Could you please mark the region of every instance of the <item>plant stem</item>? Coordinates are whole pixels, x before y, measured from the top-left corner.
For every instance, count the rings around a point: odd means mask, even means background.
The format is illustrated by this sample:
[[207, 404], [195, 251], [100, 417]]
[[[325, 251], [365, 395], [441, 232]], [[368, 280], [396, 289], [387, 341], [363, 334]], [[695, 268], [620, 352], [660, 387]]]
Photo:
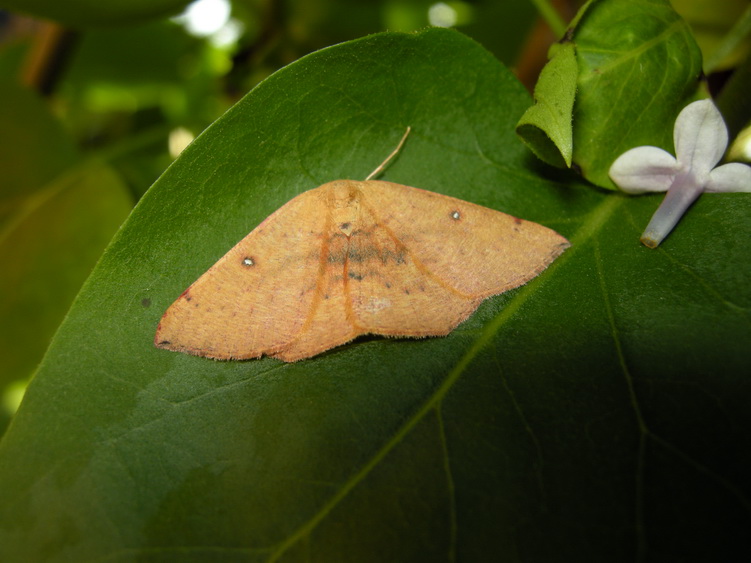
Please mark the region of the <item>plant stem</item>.
[[562, 37], [566, 30], [566, 24], [549, 0], [531, 0], [542, 17], [552, 30], [556, 37]]
[[704, 70], [705, 74], [711, 74], [721, 62], [751, 33], [751, 5], [749, 5], [735, 25], [727, 33], [719, 45], [707, 58], [704, 64]]

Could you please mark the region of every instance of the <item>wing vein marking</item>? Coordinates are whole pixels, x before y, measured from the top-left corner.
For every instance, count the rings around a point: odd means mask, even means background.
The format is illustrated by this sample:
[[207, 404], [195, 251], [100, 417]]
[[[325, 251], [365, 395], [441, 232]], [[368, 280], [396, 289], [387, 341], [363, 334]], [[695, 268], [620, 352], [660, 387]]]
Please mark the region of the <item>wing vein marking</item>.
[[470, 300], [474, 300], [475, 297], [460, 291], [447, 283], [435, 274], [417, 258], [413, 252], [396, 236], [392, 230], [380, 221], [380, 216], [375, 212], [373, 207], [365, 201], [364, 196], [361, 203], [374, 218], [374, 223], [378, 228], [382, 228], [390, 238], [394, 241], [398, 248], [404, 249], [405, 253], [407, 253], [420, 273], [434, 280], [442, 287], [448, 291], [457, 295], [464, 299]]
[[[319, 306], [324, 289], [322, 288], [323, 280], [325, 280], [326, 266], [328, 260], [330, 241], [330, 237], [322, 236], [321, 249], [319, 256], [319, 264], [313, 297], [305, 319], [294, 336], [279, 346], [276, 350], [271, 352], [271, 356], [280, 353], [288, 348], [298, 340], [306, 332], [313, 322]], [[332, 222], [330, 214], [327, 212], [323, 233], [329, 233]]]

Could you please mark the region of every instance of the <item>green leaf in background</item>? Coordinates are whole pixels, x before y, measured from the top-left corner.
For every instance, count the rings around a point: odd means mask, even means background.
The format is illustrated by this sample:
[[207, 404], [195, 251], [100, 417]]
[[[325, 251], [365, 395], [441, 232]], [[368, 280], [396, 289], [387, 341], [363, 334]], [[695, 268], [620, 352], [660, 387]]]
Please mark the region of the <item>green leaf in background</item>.
[[675, 117], [686, 104], [697, 98], [701, 68], [701, 54], [689, 27], [672, 8], [667, 0], [593, 0], [584, 7], [573, 31], [579, 72], [573, 122], [573, 159], [586, 179], [601, 187], [616, 189], [608, 175], [609, 167], [618, 156], [630, 148], [645, 145], [659, 146], [673, 153], [672, 134]]
[[102, 164], [80, 163], [72, 141], [41, 100], [28, 90], [12, 84], [0, 85], [0, 146], [0, 167], [4, 171], [0, 187], [0, 315], [3, 321], [0, 325], [0, 392], [12, 382], [29, 378], [41, 359], [55, 330], [61, 322], [73, 299], [109, 240], [133, 206], [126, 188], [114, 173]]
[[198, 63], [204, 46], [201, 41], [188, 35], [183, 28], [169, 21], [155, 21], [140, 25], [112, 29], [90, 30], [82, 34], [70, 67], [64, 78], [64, 94], [72, 96], [93, 85], [102, 84], [130, 87], [136, 90], [147, 88], [168, 87], [187, 82], [197, 71]]
[[750, 3], [746, 0], [725, 0], [718, 2], [711, 0], [672, 0], [673, 8], [688, 22], [703, 54], [705, 72], [731, 69], [742, 63], [751, 52], [751, 38], [747, 31], [739, 37], [732, 38], [735, 27], [749, 17]]
[[566, 42], [556, 46], [554, 53], [550, 61], [543, 69], [535, 86], [534, 94], [535, 104], [526, 111], [517, 125], [516, 132], [533, 152], [542, 160], [556, 167], [570, 167], [573, 149], [572, 142], [572, 115], [577, 85], [578, 70], [574, 43]]
[[229, 105], [220, 92], [220, 66], [225, 58], [208, 44], [188, 35], [181, 27], [169, 21], [157, 21], [141, 25], [102, 30], [89, 30], [81, 34], [75, 52], [57, 89], [58, 98], [65, 109], [66, 123], [76, 138], [81, 139], [86, 146], [105, 152], [108, 163], [125, 181], [136, 196], [142, 195], [173, 159], [168, 152], [168, 133], [180, 126], [198, 133], [219, 116]]
[[4, 321], [0, 327], [0, 355], [3, 359], [2, 385], [16, 379], [29, 377], [44, 353], [55, 330], [108, 242], [131, 208], [132, 201], [122, 181], [108, 167], [91, 163], [63, 175], [26, 200], [17, 213], [0, 232], [0, 263], [4, 271], [0, 281], [0, 316]]
[[[100, 261], [57, 334], [0, 448], [0, 560], [5, 561], [508, 561], [602, 561], [748, 558], [747, 530], [751, 524], [749, 432], [751, 301], [749, 249], [751, 201], [742, 194], [701, 198], [689, 213], [693, 216], [656, 251], [640, 246], [637, 235], [655, 208], [655, 197], [629, 198], [541, 178], [513, 128], [530, 100], [511, 74], [477, 44], [455, 32], [435, 29], [416, 34], [381, 33], [314, 53], [272, 75], [195, 140], [143, 198]], [[159, 317], [180, 292], [271, 212], [302, 191], [337, 178], [364, 178], [392, 149], [408, 124], [414, 129], [402, 152], [382, 178], [466, 199], [550, 226], [569, 238], [573, 246], [546, 271], [523, 287], [487, 301], [449, 337], [417, 340], [369, 337], [293, 365], [269, 359], [221, 363], [157, 349], [152, 344]]]
[[3, 8], [24, 13], [46, 19], [54, 20], [72, 27], [80, 27], [120, 25], [138, 23], [146, 20], [176, 14], [191, 0], [109, 0], [102, 2], [95, 0], [66, 0], [62, 2], [55, 0], [2, 0], [0, 4]]
[[33, 92], [16, 84], [0, 82], [0, 148], [0, 167], [3, 171], [0, 183], [0, 229], [9, 218], [32, 192], [39, 189], [74, 163], [79, 158], [75, 145], [61, 124], [51, 114], [44, 101]]

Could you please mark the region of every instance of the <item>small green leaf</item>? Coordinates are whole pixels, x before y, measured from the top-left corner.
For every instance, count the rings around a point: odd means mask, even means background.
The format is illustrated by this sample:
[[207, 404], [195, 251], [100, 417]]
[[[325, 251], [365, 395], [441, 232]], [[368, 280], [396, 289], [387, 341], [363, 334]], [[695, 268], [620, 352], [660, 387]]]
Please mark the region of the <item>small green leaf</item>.
[[570, 167], [573, 149], [572, 142], [572, 115], [576, 90], [578, 71], [574, 44], [569, 41], [557, 47], [554, 54], [541, 73], [534, 91], [535, 104], [526, 111], [517, 125], [516, 131], [527, 145], [539, 158], [556, 167]]
[[574, 110], [573, 159], [586, 179], [601, 187], [616, 189], [608, 175], [609, 166], [623, 152], [636, 146], [654, 145], [672, 152], [672, 134], [675, 117], [685, 105], [697, 98], [701, 73], [701, 54], [689, 27], [672, 8], [667, 0], [595, 0], [587, 4], [573, 31], [579, 71], [578, 88]]
[[37, 17], [54, 20], [75, 27], [116, 26], [126, 24], [131, 24], [178, 13], [191, 0], [109, 0], [105, 2], [97, 2], [90, 0], [67, 0], [63, 2], [56, 0], [2, 0], [3, 7], [10, 10], [26, 13]]

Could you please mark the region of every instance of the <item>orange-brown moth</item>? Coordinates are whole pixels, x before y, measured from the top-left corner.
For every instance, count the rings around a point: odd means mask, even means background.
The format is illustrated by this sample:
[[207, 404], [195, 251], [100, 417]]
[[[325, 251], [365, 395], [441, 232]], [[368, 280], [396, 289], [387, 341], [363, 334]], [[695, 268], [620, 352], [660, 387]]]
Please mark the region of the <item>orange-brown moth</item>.
[[570, 245], [567, 240], [549, 228], [455, 198], [391, 182], [372, 180], [401, 148], [409, 129], [396, 149], [365, 181], [337, 180], [298, 195], [268, 217], [197, 280], [167, 309], [156, 330], [155, 346], [215, 359], [250, 359], [267, 355], [289, 362], [309, 358], [365, 334], [405, 337], [444, 336], [469, 317], [484, 299], [522, 285], [540, 273]]

